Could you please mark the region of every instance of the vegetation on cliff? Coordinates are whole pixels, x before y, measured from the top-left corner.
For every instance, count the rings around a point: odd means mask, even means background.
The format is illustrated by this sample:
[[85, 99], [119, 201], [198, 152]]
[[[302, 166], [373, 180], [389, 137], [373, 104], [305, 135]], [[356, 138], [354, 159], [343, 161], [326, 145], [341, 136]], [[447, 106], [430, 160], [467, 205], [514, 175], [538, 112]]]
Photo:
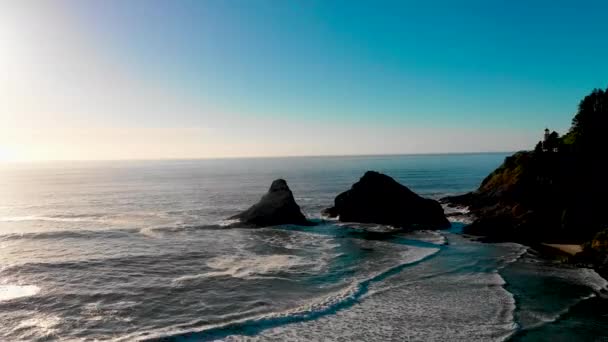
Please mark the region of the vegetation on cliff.
[[533, 151], [523, 151], [506, 158], [505, 162], [485, 179], [477, 190], [471, 193], [444, 199], [452, 205], [466, 205], [477, 218], [472, 224], [465, 228], [466, 233], [485, 236], [491, 239], [527, 241], [531, 242], [546, 241], [580, 243], [591, 240], [598, 232], [608, 227], [608, 215], [603, 214], [608, 206], [606, 172], [608, 140], [604, 132], [608, 132], [608, 90], [596, 89], [581, 101], [569, 132], [562, 137], [556, 132], [546, 133], [545, 139], [537, 144]]

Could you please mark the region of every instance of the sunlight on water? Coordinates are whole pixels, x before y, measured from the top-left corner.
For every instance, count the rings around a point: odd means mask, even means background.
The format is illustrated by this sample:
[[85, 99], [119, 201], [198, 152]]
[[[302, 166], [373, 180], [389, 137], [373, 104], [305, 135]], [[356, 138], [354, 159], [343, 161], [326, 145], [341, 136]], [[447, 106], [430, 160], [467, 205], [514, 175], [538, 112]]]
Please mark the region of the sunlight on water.
[[[438, 156], [390, 156], [268, 159], [22, 164], [0, 169], [0, 268], [0, 341], [31, 340], [137, 340], [155, 337], [171, 339], [185, 333], [201, 339], [324, 340], [339, 336], [351, 340], [401, 340], [404, 335], [420, 340], [499, 340], [512, 334], [517, 327], [536, 326], [530, 316], [554, 317], [578, 302], [605, 287], [592, 273], [575, 270], [565, 271], [558, 265], [540, 265], [537, 259], [521, 255], [527, 250], [518, 244], [486, 245], [459, 237], [457, 228], [447, 231], [419, 231], [380, 239], [377, 234], [392, 230], [380, 225], [354, 225], [322, 220], [321, 210], [332, 204], [336, 195], [350, 187], [366, 170], [380, 170], [424, 196], [434, 198], [471, 190], [506, 157], [502, 154]], [[302, 211], [321, 224], [314, 227], [289, 226], [260, 229], [227, 229], [228, 218], [256, 202], [275, 178], [286, 178]], [[569, 289], [559, 296], [541, 296], [547, 281]], [[451, 218], [458, 222], [468, 219], [465, 212]]]
[[0, 302], [18, 298], [22, 297], [26, 297], [35, 295], [41, 291], [39, 287], [32, 285], [19, 286], [17, 285], [0, 285]]

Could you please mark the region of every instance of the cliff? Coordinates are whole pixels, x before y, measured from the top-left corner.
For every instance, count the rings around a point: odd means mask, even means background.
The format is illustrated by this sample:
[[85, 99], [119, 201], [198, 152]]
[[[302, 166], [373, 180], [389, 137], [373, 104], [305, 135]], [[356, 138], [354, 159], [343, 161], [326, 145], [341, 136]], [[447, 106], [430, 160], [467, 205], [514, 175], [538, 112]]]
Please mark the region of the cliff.
[[477, 190], [460, 196], [449, 197], [442, 200], [452, 206], [466, 206], [476, 218], [473, 223], [463, 229], [465, 233], [482, 236], [489, 240], [510, 240], [526, 242], [582, 243], [590, 240], [600, 231], [608, 226], [608, 216], [603, 213], [608, 208], [606, 171], [608, 144], [603, 132], [608, 129], [608, 91], [595, 90], [579, 104], [579, 109], [568, 134], [560, 138], [555, 131], [532, 151], [523, 151], [507, 157], [502, 165], [485, 178]]

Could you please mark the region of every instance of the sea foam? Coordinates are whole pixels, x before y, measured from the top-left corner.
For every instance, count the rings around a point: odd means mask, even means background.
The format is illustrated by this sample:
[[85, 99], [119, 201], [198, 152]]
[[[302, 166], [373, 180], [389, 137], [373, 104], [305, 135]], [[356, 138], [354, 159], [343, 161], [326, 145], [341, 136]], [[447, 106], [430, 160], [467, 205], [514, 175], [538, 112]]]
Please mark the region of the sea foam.
[[301, 257], [293, 255], [270, 255], [248, 256], [233, 256], [227, 255], [212, 258], [206, 263], [208, 267], [216, 271], [214, 271], [193, 275], [187, 275], [176, 278], [174, 281], [179, 282], [203, 278], [226, 276], [237, 278], [250, 279], [254, 279], [268, 276], [279, 271], [286, 270], [299, 266], [305, 266], [314, 265], [312, 261], [308, 261]]
[[[410, 247], [407, 251], [400, 253], [400, 263], [394, 266], [370, 275], [366, 278], [356, 279], [349, 285], [337, 292], [330, 294], [288, 310], [266, 314], [220, 324], [203, 326], [193, 329], [186, 330], [171, 328], [161, 330], [154, 332], [147, 332], [146, 338], [155, 339], [170, 336], [178, 336], [186, 334], [197, 340], [211, 340], [220, 339], [240, 331], [261, 330], [290, 323], [302, 322], [316, 319], [343, 309], [353, 305], [367, 293], [371, 284], [381, 281], [400, 272], [405, 267], [421, 261], [434, 255], [441, 250], [437, 248], [420, 248]], [[230, 257], [222, 260], [211, 261], [216, 266], [224, 267], [231, 264]], [[276, 264], [286, 265], [290, 263], [279, 257]], [[226, 273], [234, 273], [233, 268], [225, 271], [221, 271], [222, 275]], [[193, 279], [182, 277], [182, 280]], [[134, 335], [129, 338], [136, 338]]]

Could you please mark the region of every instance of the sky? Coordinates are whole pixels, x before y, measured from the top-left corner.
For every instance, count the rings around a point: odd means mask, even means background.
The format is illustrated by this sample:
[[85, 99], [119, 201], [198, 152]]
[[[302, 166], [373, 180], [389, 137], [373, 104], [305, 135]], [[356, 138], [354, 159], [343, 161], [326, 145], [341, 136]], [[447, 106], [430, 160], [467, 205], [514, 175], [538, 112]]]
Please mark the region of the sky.
[[581, 99], [594, 88], [608, 86], [607, 1], [437, 1], [191, 0], [129, 0], [52, 1], [8, 0], [0, 2], [0, 161], [193, 158], [512, 151], [532, 148], [546, 127], [565, 133]]

